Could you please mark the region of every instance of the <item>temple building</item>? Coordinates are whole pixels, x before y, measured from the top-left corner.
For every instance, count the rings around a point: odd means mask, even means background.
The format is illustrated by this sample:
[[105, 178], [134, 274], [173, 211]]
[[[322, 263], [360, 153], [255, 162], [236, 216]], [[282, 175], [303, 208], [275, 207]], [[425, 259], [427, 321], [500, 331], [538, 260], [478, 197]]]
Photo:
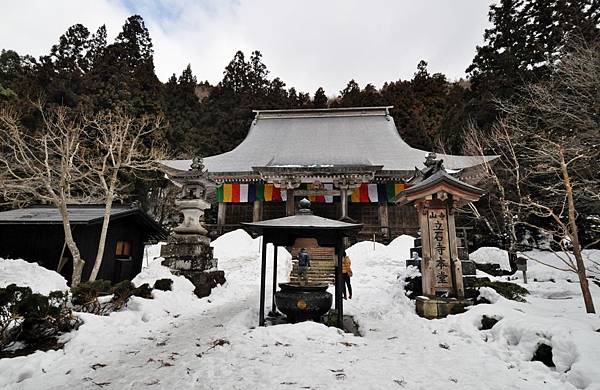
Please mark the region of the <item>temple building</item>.
[[[217, 229], [220, 233], [238, 228], [241, 222], [251, 222], [293, 215], [300, 200], [307, 196], [311, 201], [314, 214], [327, 218], [351, 221], [363, 224], [360, 237], [386, 241], [402, 234], [415, 234], [420, 226], [413, 206], [398, 205], [393, 201], [414, 175], [424, 168], [427, 158], [443, 160], [445, 168], [467, 183], [475, 183], [478, 177], [476, 166], [495, 157], [463, 156], [440, 154], [435, 157], [428, 152], [410, 147], [400, 136], [387, 107], [279, 110], [257, 110], [249, 131], [244, 141], [231, 151], [202, 159], [209, 178], [217, 184], [212, 200], [218, 204]], [[184, 180], [192, 166], [193, 160], [168, 160], [162, 162], [170, 176], [176, 180]]]

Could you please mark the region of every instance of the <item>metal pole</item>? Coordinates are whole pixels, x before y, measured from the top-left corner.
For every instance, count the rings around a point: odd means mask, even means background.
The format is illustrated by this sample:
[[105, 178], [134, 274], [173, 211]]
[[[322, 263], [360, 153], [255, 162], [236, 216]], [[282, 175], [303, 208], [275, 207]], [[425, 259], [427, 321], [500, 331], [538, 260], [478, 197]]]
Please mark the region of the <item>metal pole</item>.
[[335, 296], [336, 300], [337, 322], [337, 326], [339, 329], [343, 329], [343, 307], [342, 290], [343, 286], [342, 275], [343, 248], [340, 246], [338, 246], [338, 263], [336, 269], [336, 283]]
[[373, 233], [373, 251], [377, 250], [376, 249], [376, 235], [377, 234]]
[[278, 246], [274, 244], [273, 268], [273, 275], [272, 296], [272, 304], [271, 315], [275, 316], [277, 312], [277, 310], [275, 298], [277, 282], [277, 270], [278, 250]]
[[266, 267], [266, 254], [267, 256], [266, 250], [267, 244], [266, 246], [266, 241], [263, 233], [262, 248], [261, 276], [260, 298], [259, 315], [259, 326], [264, 326], [265, 320], [264, 321], [265, 298], [265, 289]]
[[523, 275], [524, 284], [527, 284], [527, 273], [525, 272], [528, 272], [524, 270], [522, 271]]

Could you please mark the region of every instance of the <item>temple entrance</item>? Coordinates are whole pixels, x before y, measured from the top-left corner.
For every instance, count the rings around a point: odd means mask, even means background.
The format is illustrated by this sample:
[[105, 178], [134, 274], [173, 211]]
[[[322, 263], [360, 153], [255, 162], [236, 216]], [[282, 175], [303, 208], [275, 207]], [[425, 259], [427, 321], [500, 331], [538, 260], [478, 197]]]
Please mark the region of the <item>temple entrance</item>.
[[335, 284], [335, 248], [331, 247], [320, 247], [315, 238], [297, 238], [293, 246], [286, 248], [292, 256], [292, 263], [293, 267], [290, 276], [290, 282], [298, 282], [298, 254], [301, 248], [306, 248], [307, 252], [310, 256], [311, 266], [308, 270], [308, 283], [322, 283]]

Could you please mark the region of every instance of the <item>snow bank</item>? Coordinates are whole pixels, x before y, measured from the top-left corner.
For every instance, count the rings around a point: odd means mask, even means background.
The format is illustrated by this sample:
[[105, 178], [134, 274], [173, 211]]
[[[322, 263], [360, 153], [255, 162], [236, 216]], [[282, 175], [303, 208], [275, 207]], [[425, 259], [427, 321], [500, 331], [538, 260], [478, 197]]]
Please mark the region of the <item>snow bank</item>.
[[471, 253], [469, 258], [473, 261], [478, 264], [498, 264], [502, 270], [510, 271], [511, 270], [509, 262], [508, 257], [507, 251], [498, 248], [492, 247], [482, 247]]
[[[578, 279], [576, 274], [572, 272], [566, 271], [567, 267], [563, 260], [575, 262], [575, 258], [571, 253], [567, 254], [561, 252], [555, 253], [550, 251], [533, 250], [521, 253], [528, 259], [528, 278], [539, 281], [550, 281], [565, 280], [577, 282]], [[600, 250], [584, 250], [582, 254], [588, 273], [588, 277], [594, 277], [600, 280], [600, 269], [597, 264], [600, 264]], [[554, 266], [561, 269], [553, 268]]]
[[[481, 291], [493, 304], [477, 305], [463, 314], [430, 321], [416, 316], [414, 305], [404, 294], [402, 279], [417, 269], [404, 267], [413, 239], [405, 236], [385, 245], [361, 242], [347, 249], [353, 268], [353, 299], [344, 301], [345, 313], [353, 315], [363, 337], [346, 334], [334, 328], [310, 322], [257, 328], [260, 275], [260, 238], [253, 239], [242, 230], [223, 235], [212, 244], [221, 269], [226, 272], [227, 284], [214, 289], [210, 297], [198, 299], [192, 295], [192, 287], [186, 279], [175, 277], [156, 260], [133, 280], [136, 285], [167, 277], [174, 280], [174, 292], [155, 291], [153, 301], [134, 297], [125, 310], [103, 317], [81, 314], [85, 321], [78, 331], [71, 334], [64, 350], [40, 352], [24, 357], [0, 360], [0, 388], [12, 389], [65, 388], [271, 388], [401, 388], [528, 389], [600, 389], [600, 338], [595, 330], [600, 328], [600, 317], [585, 314], [577, 284], [561, 280], [554, 282], [531, 282], [526, 286], [531, 292], [526, 303], [508, 301], [488, 288]], [[530, 360], [540, 342], [553, 347], [556, 370]], [[285, 281], [291, 269], [291, 255], [279, 247], [278, 281]], [[479, 330], [483, 314], [501, 320], [490, 330]], [[271, 282], [273, 246], [268, 245], [267, 281]], [[600, 299], [600, 288], [592, 283], [590, 287], [597, 303]], [[266, 302], [269, 311], [271, 286], [268, 282]]]
[[20, 259], [4, 259], [0, 258], [0, 287], [4, 287], [13, 283], [20, 286], [30, 287], [33, 292], [47, 295], [49, 292], [58, 290], [63, 291], [68, 289], [67, 282], [59, 273], [47, 269], [35, 263], [31, 263]]
[[[541, 282], [546, 281], [553, 281], [564, 280], [576, 282], [577, 278], [576, 274], [568, 270], [567, 266], [563, 260], [575, 262], [572, 253], [555, 252], [542, 250], [530, 250], [532, 251], [520, 252], [519, 255], [528, 259], [528, 269], [527, 271], [528, 279]], [[478, 249], [470, 254], [470, 259], [479, 264], [499, 264], [501, 269], [510, 271], [510, 266], [507, 251], [499, 248], [491, 247], [483, 247]], [[583, 255], [589, 277], [594, 277], [600, 280], [600, 250], [584, 250]], [[519, 271], [511, 278], [518, 279], [522, 277]]]

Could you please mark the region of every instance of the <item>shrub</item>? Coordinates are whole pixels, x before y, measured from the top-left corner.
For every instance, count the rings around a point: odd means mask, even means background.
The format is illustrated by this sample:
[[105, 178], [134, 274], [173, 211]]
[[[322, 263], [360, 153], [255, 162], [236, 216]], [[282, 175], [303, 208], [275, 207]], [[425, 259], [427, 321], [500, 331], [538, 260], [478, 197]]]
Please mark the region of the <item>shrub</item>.
[[[99, 315], [107, 315], [124, 307], [131, 296], [137, 296], [148, 299], [152, 298], [152, 290], [147, 283], [136, 288], [131, 281], [127, 280], [122, 281], [111, 287], [111, 281], [97, 280], [99, 281], [88, 282], [82, 283], [77, 287], [72, 290], [73, 297], [72, 301], [77, 310]], [[111, 300], [101, 302], [99, 297], [113, 294]]]
[[524, 296], [529, 294], [528, 290], [514, 283], [506, 282], [483, 280], [479, 279], [474, 282], [474, 287], [478, 288], [481, 287], [489, 287], [495, 290], [499, 294], [507, 299], [516, 301], [521, 302], [525, 302]]
[[133, 291], [133, 295], [137, 296], [142, 298], [151, 299], [153, 298], [152, 293], [153, 288], [150, 287], [148, 283], [144, 283], [138, 287]]
[[102, 308], [98, 298], [101, 296], [109, 295], [111, 293], [110, 288], [112, 282], [104, 280], [98, 280], [94, 281], [90, 281], [81, 283], [78, 286], [71, 289], [72, 299], [72, 303], [76, 308], [76, 310], [95, 314], [101, 314]]
[[51, 292], [48, 296], [35, 293], [28, 287], [20, 287], [12, 284], [4, 288], [0, 288], [0, 351], [18, 341], [23, 341], [31, 346], [41, 343], [61, 333], [66, 332], [78, 327], [79, 321], [68, 306], [68, 294], [60, 291]]
[[166, 278], [164, 279], [160, 279], [155, 281], [154, 286], [153, 288], [158, 290], [165, 291], [172, 291], [173, 281], [172, 279]]

